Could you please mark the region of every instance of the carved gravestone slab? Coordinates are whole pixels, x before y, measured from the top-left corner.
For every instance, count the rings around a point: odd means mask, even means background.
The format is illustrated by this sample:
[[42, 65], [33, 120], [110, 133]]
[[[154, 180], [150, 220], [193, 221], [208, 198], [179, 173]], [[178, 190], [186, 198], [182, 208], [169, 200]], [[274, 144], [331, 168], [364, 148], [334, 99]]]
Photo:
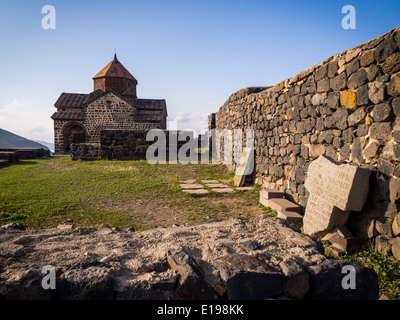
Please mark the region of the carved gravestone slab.
[[247, 147], [242, 149], [242, 156], [240, 161], [240, 165], [237, 166], [234, 179], [234, 185], [238, 187], [239, 187], [243, 186], [245, 182], [246, 176], [250, 175], [253, 173], [254, 165], [254, 149], [252, 148], [247, 148]]
[[349, 217], [350, 211], [361, 211], [368, 195], [370, 170], [352, 164], [342, 163], [338, 163], [323, 155], [309, 164], [305, 185], [309, 192], [309, 196], [303, 221], [304, 233], [311, 235], [319, 235], [327, 232], [336, 226], [346, 224]]

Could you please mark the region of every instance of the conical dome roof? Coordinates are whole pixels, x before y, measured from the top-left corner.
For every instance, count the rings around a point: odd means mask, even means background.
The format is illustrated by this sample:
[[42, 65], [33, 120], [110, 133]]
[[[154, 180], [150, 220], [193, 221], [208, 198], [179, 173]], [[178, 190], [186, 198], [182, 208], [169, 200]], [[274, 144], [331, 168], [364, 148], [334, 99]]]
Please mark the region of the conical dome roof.
[[92, 78], [95, 79], [106, 77], [112, 77], [123, 78], [137, 81], [130, 73], [118, 60], [116, 54], [114, 54], [114, 59], [109, 63], [99, 72]]

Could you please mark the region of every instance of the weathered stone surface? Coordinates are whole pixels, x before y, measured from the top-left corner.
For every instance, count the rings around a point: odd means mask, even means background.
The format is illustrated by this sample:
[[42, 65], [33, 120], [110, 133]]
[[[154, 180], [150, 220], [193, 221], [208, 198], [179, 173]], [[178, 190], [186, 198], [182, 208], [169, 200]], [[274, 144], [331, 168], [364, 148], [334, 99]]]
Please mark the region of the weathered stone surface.
[[392, 105], [393, 111], [396, 116], [400, 116], [400, 97], [399, 97], [392, 99]]
[[331, 79], [330, 83], [332, 90], [337, 91], [345, 89], [346, 87], [347, 81], [345, 72]]
[[396, 236], [400, 235], [400, 211], [395, 217], [392, 224], [392, 231], [394, 235], [395, 236]]
[[377, 153], [380, 146], [380, 144], [374, 141], [370, 141], [366, 147], [365, 147], [363, 152], [363, 156], [367, 159], [375, 157]]
[[400, 199], [400, 178], [399, 178], [394, 177], [390, 179], [389, 188], [390, 196], [390, 200], [393, 202], [399, 201]]
[[335, 119], [335, 125], [337, 129], [343, 130], [347, 128], [347, 121], [348, 115], [349, 113], [347, 109], [343, 108], [339, 108], [333, 115], [333, 116]]
[[368, 92], [368, 98], [375, 104], [377, 104], [383, 102], [385, 98], [385, 94], [386, 86], [385, 84], [381, 82], [376, 81], [371, 83], [367, 86], [369, 87]]
[[236, 170], [234, 181], [235, 186], [240, 187], [244, 184], [246, 176], [251, 175], [254, 169], [254, 149], [252, 148], [243, 148], [240, 163], [237, 167]]
[[286, 283], [284, 274], [281, 273], [279, 269], [275, 268], [264, 261], [254, 256], [250, 256], [241, 254], [230, 254], [232, 255], [220, 257], [215, 263], [220, 274], [226, 285], [227, 294], [229, 299], [236, 300], [244, 300], [265, 299], [280, 294], [285, 288]]
[[181, 183], [180, 186], [183, 189], [202, 189], [203, 187], [204, 186], [198, 183]]
[[365, 108], [358, 108], [358, 109], [349, 116], [348, 115], [347, 121], [349, 126], [351, 127], [359, 123], [365, 118], [366, 114]]
[[376, 220], [375, 227], [379, 234], [385, 235], [389, 237], [391, 237], [393, 236], [392, 229], [393, 219], [391, 218], [381, 217]]
[[291, 259], [286, 261], [282, 261], [279, 265], [282, 271], [286, 278], [287, 283], [286, 284], [286, 288], [284, 294], [290, 298], [298, 299], [302, 299], [306, 295], [310, 288], [309, 281], [309, 274], [293, 259]]
[[329, 91], [330, 87], [330, 80], [328, 79], [324, 79], [322, 80], [317, 82], [317, 92], [325, 92]]
[[[309, 280], [311, 288], [307, 295], [310, 299], [332, 300], [353, 300], [361, 294], [362, 298], [360, 299], [371, 300], [379, 298], [376, 290], [378, 287], [378, 280], [375, 273], [371, 269], [365, 268], [360, 268], [359, 266], [347, 261], [327, 260], [317, 266], [310, 267], [311, 275]], [[353, 266], [356, 272], [356, 284], [355, 289], [343, 289], [342, 282], [344, 275], [342, 272], [345, 266]], [[318, 288], [315, 284], [318, 283], [326, 283], [326, 286]]]
[[362, 67], [367, 66], [368, 66], [375, 61], [374, 54], [374, 50], [370, 50], [365, 52], [360, 56], [360, 64]]
[[379, 171], [387, 176], [391, 176], [393, 174], [395, 167], [395, 165], [390, 162], [385, 160], [381, 158], [381, 159], [378, 160], [377, 166]]
[[400, 73], [396, 73], [392, 78], [387, 88], [387, 90], [388, 94], [395, 97], [396, 96], [400, 95]]
[[388, 37], [388, 38], [381, 42], [377, 47], [374, 55], [376, 60], [381, 63], [385, 61], [388, 57], [394, 53], [397, 48], [396, 42], [394, 41], [392, 37]]
[[362, 125], [359, 125], [356, 131], [357, 135], [357, 136], [361, 137], [367, 135], [369, 127], [369, 126], [365, 124], [360, 124]]
[[340, 102], [342, 107], [350, 109], [354, 109], [357, 105], [357, 97], [355, 92], [351, 91], [341, 91], [340, 96]]
[[325, 233], [336, 226], [345, 224], [349, 217], [349, 211], [361, 211], [368, 195], [370, 170], [353, 165], [345, 164], [338, 164], [324, 156], [320, 156], [318, 159], [309, 164], [305, 186], [310, 194], [303, 221], [304, 225], [304, 232], [311, 235]]
[[214, 188], [210, 189], [214, 192], [221, 193], [230, 193], [234, 191], [234, 189], [227, 187], [229, 188], [225, 187], [227, 188]]
[[382, 151], [382, 157], [387, 160], [396, 160], [400, 159], [400, 144], [390, 141], [386, 143], [386, 144]]
[[398, 237], [393, 241], [392, 248], [392, 253], [395, 258], [399, 260], [400, 260], [400, 237]]
[[296, 224], [302, 221], [303, 217], [303, 216], [298, 213], [293, 211], [283, 210], [278, 210], [277, 213], [277, 217], [280, 218], [284, 219], [293, 223]]
[[331, 61], [328, 65], [328, 76], [329, 78], [333, 78], [336, 74], [338, 70], [338, 64], [337, 60], [335, 60]]
[[388, 236], [384, 235], [378, 235], [375, 239], [375, 250], [382, 254], [386, 256], [390, 254], [392, 246], [390, 242], [390, 238]]
[[373, 123], [370, 127], [370, 134], [371, 138], [378, 140], [387, 141], [389, 141], [392, 137], [391, 123], [385, 122], [383, 123]]
[[361, 142], [362, 144], [361, 138], [357, 137], [358, 138], [354, 139], [351, 152], [350, 159], [359, 163], [362, 163], [363, 159], [362, 154], [362, 147]]
[[357, 103], [359, 106], [366, 105], [369, 103], [368, 88], [368, 84], [366, 84], [358, 88], [356, 93]]
[[367, 77], [369, 82], [373, 81], [377, 78], [380, 73], [381, 68], [378, 66], [374, 64], [368, 68], [367, 75]]
[[260, 197], [264, 197], [266, 199], [278, 198], [282, 198], [284, 197], [284, 193], [282, 191], [275, 189], [264, 189], [260, 191]]
[[365, 241], [365, 239], [360, 237], [361, 238], [355, 237], [351, 237], [347, 238], [335, 239], [332, 242], [332, 247], [336, 248], [339, 252], [340, 251], [346, 250], [348, 252], [352, 252], [357, 251], [361, 248]]
[[272, 210], [277, 211], [287, 211], [300, 212], [301, 207], [297, 205], [290, 201], [286, 199], [275, 198], [269, 199], [268, 200], [262, 197], [260, 197], [260, 203], [267, 207], [270, 207]]
[[327, 105], [331, 108], [335, 108], [339, 107], [340, 93], [336, 92], [332, 92], [328, 94], [327, 99]]
[[328, 75], [328, 65], [324, 65], [320, 67], [315, 73], [315, 80], [318, 81], [322, 79], [327, 77]]
[[179, 284], [173, 295], [173, 299], [177, 300], [198, 299], [214, 300], [218, 298], [216, 290], [215, 292], [212, 286], [204, 280], [204, 275], [201, 268], [197, 263], [195, 259], [187, 254], [183, 251], [173, 253], [167, 252], [167, 260], [171, 270], [176, 271], [179, 276]]
[[365, 70], [366, 69], [361, 69], [351, 75], [347, 83], [347, 87], [350, 89], [355, 89], [367, 83], [368, 82], [368, 78], [367, 73]]
[[377, 104], [373, 109], [372, 114], [374, 121], [379, 122], [387, 120], [388, 118], [391, 114], [392, 110], [388, 102], [384, 102], [384, 103]]
[[352, 49], [348, 50], [348, 51], [345, 56], [345, 62], [347, 63], [349, 62], [358, 56], [361, 51], [361, 49], [359, 48], [355, 49]]
[[399, 71], [400, 71], [400, 52], [396, 52], [387, 58], [385, 62], [383, 63], [382, 68], [382, 69], [385, 74], [393, 74]]
[[[228, 299], [263, 299], [285, 294], [291, 298], [302, 298], [309, 292], [324, 291], [327, 298], [332, 299], [338, 297], [319, 282], [308, 285], [308, 276], [317, 277], [323, 275], [315, 268], [326, 261], [321, 244], [310, 237], [303, 235], [289, 223], [279, 218], [262, 216], [251, 220], [232, 219], [187, 227], [159, 228], [142, 232], [132, 232], [124, 229], [105, 234], [98, 232], [95, 228], [24, 230], [0, 227], [0, 262], [2, 266], [0, 273], [0, 297], [10, 299], [122, 299], [220, 299], [226, 293]], [[40, 272], [43, 265], [51, 265], [57, 270], [55, 290], [42, 290], [41, 283], [43, 276]], [[12, 258], [16, 251], [15, 246], [19, 248], [18, 259]], [[355, 291], [354, 297], [362, 297], [365, 293]], [[357, 275], [358, 281], [366, 280], [363, 274]], [[324, 269], [324, 277], [331, 267], [335, 270], [333, 265]], [[296, 261], [296, 265], [286, 262]]]
[[183, 189], [183, 192], [191, 194], [205, 194], [209, 193], [209, 191], [203, 188], [199, 188], [201, 189]]

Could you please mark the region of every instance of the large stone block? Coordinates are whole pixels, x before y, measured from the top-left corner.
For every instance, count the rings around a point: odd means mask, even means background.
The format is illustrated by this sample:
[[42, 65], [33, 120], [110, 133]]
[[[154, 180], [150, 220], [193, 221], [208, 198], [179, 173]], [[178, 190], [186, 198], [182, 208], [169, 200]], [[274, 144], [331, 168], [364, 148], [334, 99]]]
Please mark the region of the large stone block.
[[385, 74], [393, 74], [399, 71], [400, 71], [400, 52], [396, 52], [386, 59], [386, 60], [382, 66], [382, 68]]
[[375, 51], [375, 58], [378, 62], [382, 63], [383, 62], [391, 55], [396, 51], [397, 47], [396, 43], [393, 39], [392, 37], [389, 37], [386, 39], [378, 45]]
[[[326, 300], [354, 300], [358, 299], [367, 300], [374, 300], [378, 298], [379, 288], [377, 276], [373, 270], [358, 265], [348, 261], [339, 261], [327, 259], [319, 265], [310, 267], [310, 289], [307, 295], [308, 298]], [[343, 282], [346, 272], [343, 272], [345, 267], [351, 267], [351, 269], [355, 271], [355, 289], [344, 289]]]
[[398, 96], [400, 93], [400, 73], [396, 73], [392, 78], [387, 88], [387, 91], [389, 95], [394, 96]]
[[366, 71], [364, 70], [366, 69], [360, 69], [349, 77], [349, 79], [347, 83], [348, 88], [351, 89], [355, 89], [367, 83], [368, 81], [368, 76]]
[[342, 91], [340, 97], [340, 102], [342, 107], [350, 109], [354, 109], [357, 105], [357, 96], [355, 92], [351, 91]]
[[334, 91], [337, 91], [345, 89], [346, 87], [347, 80], [346, 79], [346, 74], [344, 73], [341, 74], [331, 79], [330, 83], [331, 87]]
[[350, 164], [345, 164], [337, 163], [323, 155], [316, 160], [309, 164], [305, 186], [310, 194], [307, 205], [304, 218], [304, 232], [311, 235], [316, 235], [325, 233], [336, 226], [346, 224], [349, 217], [350, 211], [361, 211], [368, 195], [370, 170]]

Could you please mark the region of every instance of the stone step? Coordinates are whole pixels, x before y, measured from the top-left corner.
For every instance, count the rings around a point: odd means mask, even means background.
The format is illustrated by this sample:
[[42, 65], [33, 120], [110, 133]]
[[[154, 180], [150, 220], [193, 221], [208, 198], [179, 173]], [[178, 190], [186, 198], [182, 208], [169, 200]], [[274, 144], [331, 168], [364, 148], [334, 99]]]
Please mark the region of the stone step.
[[303, 216], [296, 212], [290, 211], [278, 211], [277, 213], [277, 217], [280, 218], [287, 220], [295, 224], [302, 221], [303, 217]]
[[270, 208], [275, 211], [288, 211], [300, 213], [301, 207], [286, 199], [280, 199], [276, 198], [270, 199], [265, 199], [264, 197], [260, 197], [260, 203], [265, 206]]
[[261, 196], [264, 197], [266, 199], [281, 198], [285, 197], [283, 192], [276, 189], [264, 189], [260, 191], [260, 198]]

